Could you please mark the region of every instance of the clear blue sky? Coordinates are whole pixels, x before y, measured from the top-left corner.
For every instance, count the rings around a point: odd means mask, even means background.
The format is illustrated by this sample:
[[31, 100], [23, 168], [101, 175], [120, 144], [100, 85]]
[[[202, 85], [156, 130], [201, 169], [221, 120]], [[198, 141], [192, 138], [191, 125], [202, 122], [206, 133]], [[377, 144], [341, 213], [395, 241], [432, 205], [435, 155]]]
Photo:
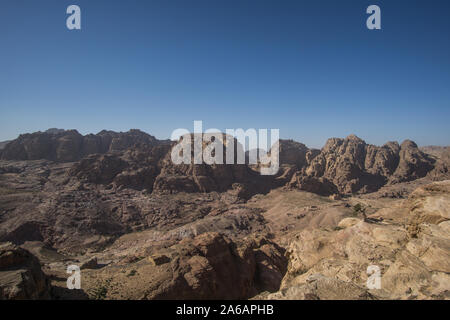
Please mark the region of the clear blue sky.
[[[159, 138], [168, 138], [175, 128], [193, 129], [193, 120], [203, 120], [205, 128], [280, 128], [281, 138], [292, 138], [314, 147], [321, 147], [329, 136], [344, 137], [353, 132], [370, 143], [381, 144], [389, 140], [413, 139], [420, 145], [450, 145], [450, 0], [391, 0], [387, 1], [343, 0], [276, 1], [252, 0], [129, 0], [125, 1], [79, 0], [0, 0], [0, 140], [14, 139], [20, 133], [37, 131], [53, 127], [78, 130], [84, 134], [105, 129], [125, 131], [131, 128], [139, 128]], [[69, 31], [66, 27], [66, 7], [71, 4], [80, 5], [82, 12], [82, 31]], [[382, 31], [371, 31], [366, 28], [366, 7], [372, 4], [380, 5], [382, 12]]]

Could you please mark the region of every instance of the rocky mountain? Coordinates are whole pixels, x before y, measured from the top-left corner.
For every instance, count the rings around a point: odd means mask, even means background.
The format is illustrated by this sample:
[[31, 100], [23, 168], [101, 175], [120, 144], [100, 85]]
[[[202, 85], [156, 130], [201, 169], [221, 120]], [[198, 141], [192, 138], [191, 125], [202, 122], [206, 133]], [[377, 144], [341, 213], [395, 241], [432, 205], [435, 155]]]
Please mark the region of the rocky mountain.
[[[80, 163], [76, 164], [71, 172], [74, 175], [92, 182], [111, 183], [117, 175], [123, 185], [156, 190], [197, 192], [220, 191], [230, 188], [232, 184], [257, 179], [249, 173], [249, 167], [242, 165], [173, 165], [170, 160], [170, 142], [160, 141], [149, 135], [138, 130], [131, 130], [125, 133], [117, 133], [103, 130], [99, 134], [82, 136], [75, 130], [48, 129], [48, 131], [22, 135], [5, 147], [1, 155], [2, 160], [30, 160], [45, 159], [60, 162], [71, 162], [83, 159]], [[305, 145], [291, 140], [281, 140], [279, 146], [280, 165], [290, 168], [290, 173], [296, 171], [288, 185], [304, 190], [326, 194], [340, 193], [347, 194], [358, 192], [372, 192], [387, 184], [412, 180], [423, 177], [434, 168], [436, 160], [421, 151], [414, 142], [406, 140], [400, 145], [394, 141], [379, 147], [367, 144], [358, 137], [352, 135], [344, 139], [330, 138], [321, 150], [308, 149]], [[142, 176], [141, 181], [130, 181], [132, 174]], [[147, 159], [142, 163], [138, 163], [147, 154], [152, 160]], [[128, 154], [117, 154], [133, 147], [134, 151], [127, 150]], [[108, 154], [103, 157], [98, 154]]]
[[[449, 159], [444, 151], [433, 148], [420, 149], [413, 141], [389, 142], [380, 147], [368, 144], [356, 136], [329, 139], [320, 151], [291, 140], [279, 140], [280, 169], [275, 176], [260, 176], [261, 164], [173, 164], [171, 154], [178, 151], [176, 142], [162, 141], [138, 130], [121, 133], [103, 131], [95, 135], [82, 136], [75, 130], [52, 129], [48, 131], [22, 135], [8, 144], [0, 155], [0, 240], [8, 255], [26, 256], [0, 269], [0, 292], [5, 298], [118, 299], [216, 298], [245, 299], [253, 297], [318, 299], [338, 297], [341, 291], [344, 298], [445, 298], [448, 285], [444, 270], [435, 267], [448, 253], [445, 224], [448, 219], [448, 185], [441, 180], [449, 179]], [[365, 269], [370, 261], [376, 263], [400, 289], [387, 286], [385, 292], [370, 292], [363, 286]], [[83, 265], [84, 289], [76, 293], [64, 290], [67, 264]], [[17, 271], [12, 282], [12, 270], [25, 270], [33, 275], [30, 283], [21, 284]], [[411, 268], [411, 274], [395, 276], [404, 268]], [[211, 147], [211, 140], [201, 145], [202, 150]], [[241, 147], [235, 140], [234, 157]], [[192, 141], [195, 135], [180, 137]]]
[[400, 145], [396, 142], [389, 142], [380, 147], [367, 144], [361, 139], [352, 135], [344, 139], [333, 138], [328, 140], [326, 144], [316, 156], [311, 158], [303, 168], [294, 176], [289, 185], [304, 190], [326, 194], [338, 193], [347, 194], [372, 192], [377, 190], [384, 185], [413, 180], [423, 177], [434, 168], [435, 161], [429, 156], [421, 151], [414, 142], [407, 140]]
[[[293, 188], [324, 194], [345, 194], [374, 192], [384, 185], [413, 180], [424, 177], [435, 167], [436, 159], [420, 150], [414, 142], [407, 140], [400, 145], [396, 142], [389, 142], [380, 147], [367, 144], [361, 139], [353, 135], [344, 139], [330, 138], [321, 150], [309, 149], [303, 144], [290, 140], [280, 140], [279, 155], [282, 168], [274, 179], [259, 179], [254, 173], [260, 166], [232, 165], [200, 165], [172, 164], [170, 157], [174, 144], [167, 141], [159, 141], [153, 137], [138, 130], [131, 130], [125, 133], [103, 131], [95, 135], [82, 136], [76, 131], [49, 130], [51, 131], [22, 135], [7, 145], [0, 156], [5, 160], [30, 160], [45, 159], [60, 162], [71, 162], [80, 160], [69, 173], [90, 182], [108, 184], [114, 180], [117, 184], [142, 189], [175, 192], [181, 191], [196, 192], [224, 191], [231, 188], [234, 183], [241, 183], [254, 194], [264, 191], [257, 187], [263, 185], [268, 189], [284, 183]], [[438, 170], [445, 171], [445, 167]]]
[[43, 159], [61, 162], [66, 162], [75, 161], [92, 154], [111, 152], [124, 150], [138, 143], [153, 145], [157, 143], [156, 138], [138, 130], [131, 130], [125, 133], [118, 133], [104, 130], [95, 135], [91, 134], [83, 136], [75, 130], [50, 129], [45, 132], [39, 132], [21, 135], [16, 139], [6, 145], [0, 156], [4, 160], [34, 160]]

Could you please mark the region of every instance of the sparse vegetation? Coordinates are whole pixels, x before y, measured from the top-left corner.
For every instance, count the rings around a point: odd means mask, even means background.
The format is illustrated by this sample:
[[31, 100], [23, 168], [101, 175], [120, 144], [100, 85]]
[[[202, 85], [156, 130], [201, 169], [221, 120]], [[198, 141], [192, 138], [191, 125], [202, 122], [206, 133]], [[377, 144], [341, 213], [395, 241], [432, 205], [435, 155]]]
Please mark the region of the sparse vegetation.
[[364, 207], [359, 203], [355, 205], [354, 204], [353, 209], [352, 216], [356, 217], [357, 216], [360, 214], [364, 214], [366, 210], [366, 208]]
[[99, 283], [97, 287], [91, 290], [90, 294], [89, 295], [95, 300], [102, 300], [106, 299], [108, 292], [108, 288], [110, 284], [111, 280], [112, 279], [108, 279], [103, 283]]
[[94, 289], [92, 293], [93, 299], [98, 300], [104, 300], [106, 297], [108, 290], [106, 286], [102, 285]]

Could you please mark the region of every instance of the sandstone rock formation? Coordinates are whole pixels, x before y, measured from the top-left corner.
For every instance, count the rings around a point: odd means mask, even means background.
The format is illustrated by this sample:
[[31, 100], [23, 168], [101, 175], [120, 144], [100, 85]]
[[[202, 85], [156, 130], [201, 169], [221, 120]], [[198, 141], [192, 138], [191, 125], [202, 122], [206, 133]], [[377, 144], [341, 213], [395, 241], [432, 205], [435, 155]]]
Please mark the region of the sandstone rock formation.
[[[297, 234], [287, 249], [289, 260], [288, 272], [284, 278], [279, 292], [260, 296], [269, 299], [424, 299], [450, 299], [450, 279], [448, 275], [450, 264], [449, 202], [450, 180], [420, 187], [406, 200], [394, 207], [381, 210], [372, 215], [377, 221], [369, 219], [346, 218], [341, 221], [337, 230], [323, 230], [319, 229], [305, 230]], [[366, 282], [368, 277], [367, 270], [368, 265], [376, 265], [381, 270], [381, 289], [367, 289]]]
[[309, 150], [304, 144], [291, 140], [280, 140], [279, 145], [279, 160], [281, 164], [295, 165], [299, 169], [303, 168], [311, 159], [309, 156], [312, 153], [314, 153], [314, 150]]
[[418, 178], [424, 177], [429, 171], [433, 169], [433, 165], [434, 161], [428, 156], [418, 149], [418, 146], [413, 142], [409, 140], [404, 141], [400, 147], [399, 156], [399, 162], [397, 167], [393, 175], [390, 180], [391, 183], [414, 180]]
[[427, 176], [436, 181], [447, 179], [450, 179], [450, 147], [427, 146], [420, 149], [426, 153], [436, 161], [433, 170], [430, 171]]
[[[238, 149], [242, 148], [235, 138], [230, 137], [235, 145], [232, 149], [233, 155], [233, 165], [227, 165], [226, 161], [228, 149], [224, 147], [228, 144], [226, 135], [220, 135], [220, 147], [222, 155], [221, 160], [222, 164], [214, 164], [210, 165], [203, 162], [200, 164], [194, 164], [195, 154], [195, 138], [199, 138], [200, 143], [199, 147], [203, 155], [212, 144], [213, 137], [208, 138], [208, 144], [201, 141], [202, 136], [198, 134], [192, 134], [180, 137], [180, 142], [187, 140], [190, 141], [191, 151], [189, 164], [184, 163], [178, 164], [174, 164], [172, 160], [172, 153], [177, 151], [176, 146], [169, 152], [166, 155], [162, 162], [161, 172], [155, 182], [154, 189], [157, 191], [178, 192], [176, 191], [198, 192], [225, 191], [231, 187], [233, 183], [238, 183], [249, 179], [250, 171], [245, 164], [238, 164], [237, 160], [238, 154]], [[219, 151], [214, 149], [208, 153], [214, 156]], [[183, 157], [182, 151], [178, 154]]]
[[390, 142], [381, 147], [366, 144], [363, 140], [353, 135], [343, 139], [333, 138], [328, 140], [321, 152], [316, 156], [291, 179], [290, 186], [303, 190], [315, 192], [322, 194], [332, 194], [337, 191], [344, 194], [362, 193], [375, 191], [387, 183], [394, 183], [412, 180], [423, 177], [433, 168], [434, 161], [428, 156], [419, 150], [416, 144], [407, 140], [400, 146], [395, 142]]
[[161, 166], [160, 162], [170, 149], [170, 144], [161, 144], [153, 146], [146, 144], [135, 144], [134, 146], [122, 151], [110, 152], [106, 154], [94, 154], [87, 157], [74, 164], [67, 174], [78, 178], [82, 181], [98, 184], [108, 184], [112, 183], [117, 187], [121, 186], [140, 190], [145, 189], [150, 192], [153, 190], [153, 186], [156, 176], [161, 172]]
[[126, 298], [137, 299], [246, 299], [261, 291], [277, 291], [286, 269], [287, 262], [282, 248], [266, 238], [253, 236], [233, 241], [227, 237], [217, 232], [206, 232], [191, 239], [187, 238], [171, 246], [159, 249], [149, 248], [150, 252], [148, 258], [137, 258], [129, 261], [122, 265], [123, 272], [114, 272], [114, 268], [106, 267], [100, 270], [90, 270], [85, 276], [86, 291], [95, 296], [96, 289], [99, 284], [105, 287], [106, 294], [105, 298], [114, 300], [119, 294]]
[[39, 260], [29, 252], [10, 243], [0, 243], [0, 300], [9, 299], [7, 300], [28, 299], [50, 299], [50, 285], [46, 275], [42, 272]]
[[[285, 259], [280, 248], [269, 242], [257, 243], [253, 241], [241, 245], [236, 248], [229, 240], [216, 233], [206, 233], [197, 237], [191, 242], [185, 241], [169, 249], [184, 253], [180, 256], [173, 256], [171, 264], [172, 278], [160, 284], [147, 294], [146, 298], [151, 299], [246, 299], [256, 292], [254, 286], [265, 288], [278, 288], [284, 270], [277, 269], [285, 267]], [[263, 244], [266, 248], [260, 248]]]

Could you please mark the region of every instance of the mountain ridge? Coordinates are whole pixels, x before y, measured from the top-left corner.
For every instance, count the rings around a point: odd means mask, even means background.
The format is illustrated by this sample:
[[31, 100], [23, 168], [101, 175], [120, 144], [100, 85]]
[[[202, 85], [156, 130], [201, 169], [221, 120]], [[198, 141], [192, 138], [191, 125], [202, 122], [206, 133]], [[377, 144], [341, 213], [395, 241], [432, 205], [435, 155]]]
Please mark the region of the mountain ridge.
[[181, 191], [198, 192], [224, 191], [232, 188], [233, 184], [240, 183], [249, 194], [263, 193], [275, 187], [284, 186], [312, 192], [324, 195], [362, 193], [373, 192], [386, 185], [418, 179], [424, 177], [435, 169], [436, 175], [448, 175], [448, 166], [434, 156], [421, 151], [417, 144], [410, 140], [401, 142], [388, 142], [382, 146], [369, 145], [362, 139], [353, 134], [343, 138], [329, 138], [322, 149], [312, 149], [301, 143], [293, 140], [280, 140], [279, 149], [280, 171], [273, 177], [257, 177], [254, 173], [260, 171], [261, 165], [218, 165], [208, 166], [204, 164], [174, 165], [170, 160], [170, 152], [176, 142], [158, 139], [138, 129], [132, 129], [127, 132], [118, 132], [103, 130], [96, 134], [81, 135], [77, 130], [50, 129], [46, 131], [20, 135], [17, 139], [10, 141], [0, 153], [0, 159], [13, 161], [34, 160], [47, 160], [63, 163], [76, 162], [68, 173], [88, 182], [120, 185], [137, 189], [157, 190], [163, 192], [177, 192]]

